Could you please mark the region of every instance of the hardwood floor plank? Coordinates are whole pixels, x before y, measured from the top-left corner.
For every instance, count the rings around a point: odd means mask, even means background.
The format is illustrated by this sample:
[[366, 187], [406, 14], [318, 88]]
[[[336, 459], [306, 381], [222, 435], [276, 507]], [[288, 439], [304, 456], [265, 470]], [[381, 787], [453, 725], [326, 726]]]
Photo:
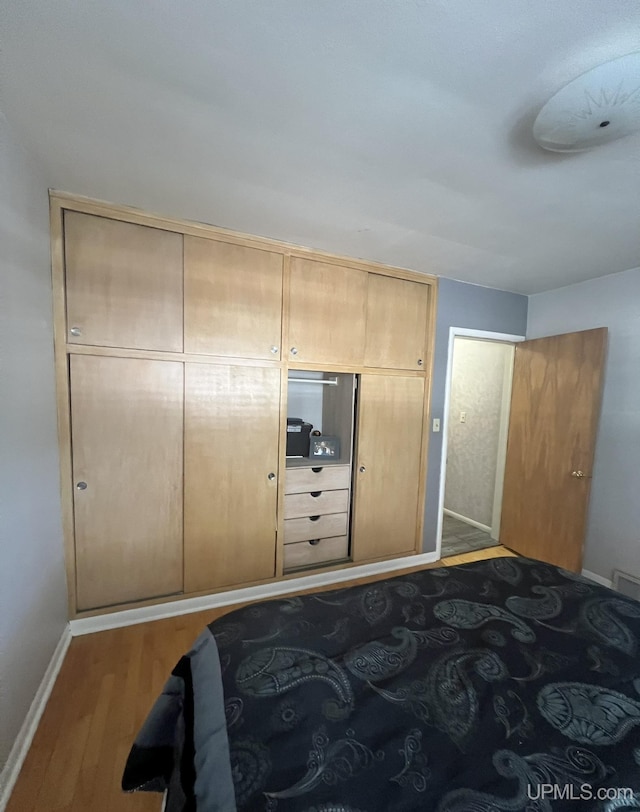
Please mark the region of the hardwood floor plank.
[[[134, 737], [177, 662], [208, 623], [244, 605], [238, 604], [93, 634], [73, 639], [8, 805], [7, 812], [160, 812], [161, 795], [153, 793], [122, 793], [120, 787], [122, 771]], [[422, 565], [336, 585], [327, 585], [322, 591], [380, 580], [418, 570], [515, 555], [504, 547], [493, 547], [447, 558], [426, 567]]]

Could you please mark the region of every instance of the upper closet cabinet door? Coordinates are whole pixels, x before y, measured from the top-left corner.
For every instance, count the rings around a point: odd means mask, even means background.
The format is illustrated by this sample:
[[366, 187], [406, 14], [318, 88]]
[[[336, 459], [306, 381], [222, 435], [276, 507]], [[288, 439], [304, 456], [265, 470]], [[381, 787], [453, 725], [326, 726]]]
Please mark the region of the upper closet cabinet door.
[[426, 363], [427, 324], [431, 289], [429, 285], [392, 277], [372, 273], [368, 274], [367, 322], [365, 366], [397, 369], [420, 370]]
[[362, 365], [364, 353], [367, 273], [360, 271], [327, 263], [298, 258], [291, 259], [289, 340], [288, 357], [290, 361], [327, 364]]
[[184, 247], [185, 283], [185, 352], [249, 358], [278, 360], [280, 355], [282, 299], [283, 256], [277, 253], [214, 240], [186, 236]]
[[183, 347], [183, 235], [157, 229], [75, 212], [67, 211], [64, 218], [67, 303], [67, 339], [70, 343], [109, 347], [181, 352]]

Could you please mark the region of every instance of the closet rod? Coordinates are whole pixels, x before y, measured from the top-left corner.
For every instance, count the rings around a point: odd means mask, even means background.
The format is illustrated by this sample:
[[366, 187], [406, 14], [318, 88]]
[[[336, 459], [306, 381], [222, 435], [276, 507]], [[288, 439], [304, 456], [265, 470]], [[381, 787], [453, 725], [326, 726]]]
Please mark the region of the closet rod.
[[306, 383], [315, 384], [333, 386], [338, 386], [338, 378], [324, 379], [319, 379], [299, 378], [295, 378], [288, 378], [289, 383], [290, 382]]

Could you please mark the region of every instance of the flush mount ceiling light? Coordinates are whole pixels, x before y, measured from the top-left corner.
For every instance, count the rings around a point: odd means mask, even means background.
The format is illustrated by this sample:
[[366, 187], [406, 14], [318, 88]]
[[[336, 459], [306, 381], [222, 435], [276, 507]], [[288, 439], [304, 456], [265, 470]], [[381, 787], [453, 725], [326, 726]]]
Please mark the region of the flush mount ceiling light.
[[640, 130], [640, 52], [635, 52], [600, 65], [579, 76], [560, 90], [544, 105], [534, 122], [533, 135], [538, 144], [545, 149], [558, 152], [578, 152], [612, 141]]

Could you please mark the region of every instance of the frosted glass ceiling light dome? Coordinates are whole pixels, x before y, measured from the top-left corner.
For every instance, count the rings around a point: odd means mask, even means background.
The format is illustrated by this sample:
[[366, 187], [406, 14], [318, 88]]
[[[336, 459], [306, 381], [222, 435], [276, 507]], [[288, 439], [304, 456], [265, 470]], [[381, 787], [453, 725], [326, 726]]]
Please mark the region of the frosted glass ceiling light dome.
[[640, 130], [640, 52], [635, 52], [600, 65], [581, 75], [560, 90], [543, 106], [534, 123], [533, 134], [538, 144], [545, 149], [558, 152], [578, 152], [612, 141]]

